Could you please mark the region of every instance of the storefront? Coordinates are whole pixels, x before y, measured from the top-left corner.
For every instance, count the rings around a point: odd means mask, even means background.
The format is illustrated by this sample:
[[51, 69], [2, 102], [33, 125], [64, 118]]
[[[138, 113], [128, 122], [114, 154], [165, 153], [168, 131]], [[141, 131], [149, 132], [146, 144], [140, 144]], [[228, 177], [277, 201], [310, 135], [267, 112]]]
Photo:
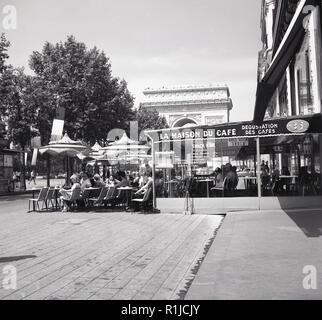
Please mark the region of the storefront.
[[321, 201], [321, 162], [320, 151], [322, 147], [321, 124], [321, 115], [294, 117], [269, 120], [257, 125], [252, 122], [231, 123], [212, 126], [200, 126], [159, 130], [145, 132], [152, 141], [153, 171], [155, 185], [154, 190], [154, 206], [163, 211], [183, 212], [186, 204], [187, 190], [195, 212], [212, 212], [236, 209], [256, 209], [267, 206], [298, 206], [303, 199], [315, 198], [310, 200], [311, 204]]

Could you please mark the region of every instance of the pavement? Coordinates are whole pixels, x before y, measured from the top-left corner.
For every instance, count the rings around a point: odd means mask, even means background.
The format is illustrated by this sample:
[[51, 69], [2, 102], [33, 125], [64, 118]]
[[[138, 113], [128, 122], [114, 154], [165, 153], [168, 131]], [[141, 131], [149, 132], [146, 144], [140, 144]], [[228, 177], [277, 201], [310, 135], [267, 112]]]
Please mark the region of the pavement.
[[223, 217], [217, 216], [170, 214], [144, 214], [107, 210], [101, 211], [64, 213], [56, 212], [27, 213], [29, 195], [0, 197], [0, 299], [120, 299], [159, 299], [170, 300], [183, 299], [187, 291]]
[[275, 210], [232, 212], [227, 214], [187, 294], [184, 299], [214, 300], [221, 299], [322, 299], [322, 209], [314, 210]]
[[[219, 215], [145, 214], [111, 211], [74, 212], [65, 214], [57, 212], [26, 213], [28, 195], [1, 197], [0, 205], [0, 299], [160, 299], [169, 300], [184, 299], [188, 300], [249, 299], [322, 299], [322, 209], [274, 210], [228, 212], [225, 218]], [[14, 266], [17, 273], [17, 289], [5, 289], [6, 267]]]

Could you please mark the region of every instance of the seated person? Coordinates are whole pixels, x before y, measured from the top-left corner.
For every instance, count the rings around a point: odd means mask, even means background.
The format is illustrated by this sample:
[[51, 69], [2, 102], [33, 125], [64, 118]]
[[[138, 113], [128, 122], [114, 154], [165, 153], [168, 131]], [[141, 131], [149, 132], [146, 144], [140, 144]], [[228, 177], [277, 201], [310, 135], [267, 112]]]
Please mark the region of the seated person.
[[215, 177], [214, 182], [214, 186], [220, 188], [224, 187], [223, 186], [223, 179], [222, 172], [221, 168], [217, 167], [214, 172], [213, 174]]
[[134, 193], [134, 195], [144, 195], [147, 190], [151, 187], [152, 189], [153, 183], [152, 174], [150, 171], [147, 181], [144, 186], [139, 189], [139, 190]]
[[139, 182], [140, 178], [138, 173], [135, 173], [132, 183], [132, 187], [138, 188], [139, 186]]
[[106, 181], [106, 185], [107, 187], [112, 186], [114, 186], [116, 182], [115, 180], [115, 176], [114, 175], [110, 175], [110, 176]]
[[236, 167], [229, 164], [228, 169], [229, 167], [229, 171], [227, 172], [226, 179], [227, 189], [231, 191], [231, 190], [235, 190], [238, 184], [238, 181], [239, 179], [236, 171]]
[[89, 188], [92, 187], [92, 184], [88, 176], [88, 174], [84, 173], [82, 176], [81, 185], [81, 189], [84, 190], [85, 188]]
[[125, 172], [121, 171], [119, 171], [118, 174], [119, 181], [117, 182], [116, 182], [115, 186], [116, 188], [129, 186], [129, 182], [126, 178]]
[[81, 188], [79, 181], [79, 177], [75, 174], [70, 177], [70, 178], [72, 185], [71, 189], [66, 190], [66, 189], [63, 188], [59, 190], [59, 191], [61, 195], [60, 200], [63, 201], [63, 207], [62, 212], [64, 212], [69, 211], [70, 207], [69, 206], [68, 200], [70, 200], [72, 195], [73, 190], [74, 190], [77, 188]]
[[[152, 172], [150, 172], [149, 175], [148, 179], [145, 185], [139, 189], [139, 190], [134, 193], [133, 198], [143, 198], [146, 192], [151, 188], [153, 188], [153, 185]], [[136, 212], [139, 208], [139, 203], [135, 202], [131, 202], [132, 206]]]
[[99, 188], [103, 187], [104, 186], [106, 185], [101, 181], [101, 178], [99, 174], [95, 174], [93, 178], [94, 180], [94, 187]]

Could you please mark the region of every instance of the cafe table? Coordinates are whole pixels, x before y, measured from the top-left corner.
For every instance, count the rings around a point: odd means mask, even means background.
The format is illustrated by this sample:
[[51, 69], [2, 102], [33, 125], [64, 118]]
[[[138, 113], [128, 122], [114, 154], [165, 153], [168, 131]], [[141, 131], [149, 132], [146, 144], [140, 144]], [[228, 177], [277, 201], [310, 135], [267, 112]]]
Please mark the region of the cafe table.
[[[284, 179], [285, 182], [285, 178], [286, 179], [290, 181], [286, 183], [286, 191], [289, 191], [290, 187], [291, 184], [294, 187], [292, 188], [296, 187], [295, 182], [296, 184], [296, 179], [299, 177], [296, 175], [281, 175], [280, 174], [279, 179]], [[284, 189], [284, 186], [283, 187]]]
[[137, 190], [138, 189], [133, 187], [127, 186], [123, 186], [125, 187], [118, 187], [117, 189], [125, 192], [126, 196], [126, 209], [130, 208], [129, 207], [129, 203], [132, 198], [132, 192]]
[[250, 185], [254, 182], [254, 184], [257, 180], [257, 177], [248, 176], [244, 176], [242, 177], [238, 177], [239, 180], [243, 180], [245, 185], [245, 189], [247, 190], [250, 189]]
[[169, 190], [169, 194], [170, 198], [172, 197], [173, 193], [173, 187], [172, 187], [173, 185], [178, 183], [179, 182], [175, 180], [171, 180], [167, 182], [164, 183], [168, 185]]
[[55, 186], [54, 189], [55, 205], [55, 208], [58, 209], [59, 207], [58, 199], [59, 197], [59, 190], [62, 189], [58, 186]]
[[292, 181], [292, 183], [294, 183], [296, 178], [298, 178], [298, 176], [296, 175], [280, 175], [279, 178], [282, 179], [291, 179]]
[[214, 180], [210, 179], [202, 179], [204, 180], [199, 180], [199, 182], [206, 182], [207, 186], [207, 198], [209, 198], [209, 182], [212, 182]]

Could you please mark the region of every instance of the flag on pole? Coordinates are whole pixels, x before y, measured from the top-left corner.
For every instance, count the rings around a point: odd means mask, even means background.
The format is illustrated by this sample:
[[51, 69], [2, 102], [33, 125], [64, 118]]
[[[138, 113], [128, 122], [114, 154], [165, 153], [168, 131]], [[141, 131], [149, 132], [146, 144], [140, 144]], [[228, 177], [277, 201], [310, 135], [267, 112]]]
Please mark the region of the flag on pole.
[[51, 141], [56, 141], [61, 139], [63, 134], [64, 122], [65, 112], [65, 108], [63, 107], [58, 107], [56, 110], [56, 116], [53, 122], [51, 134]]
[[31, 166], [36, 166], [37, 157], [38, 153], [38, 148], [34, 148], [32, 158]]

